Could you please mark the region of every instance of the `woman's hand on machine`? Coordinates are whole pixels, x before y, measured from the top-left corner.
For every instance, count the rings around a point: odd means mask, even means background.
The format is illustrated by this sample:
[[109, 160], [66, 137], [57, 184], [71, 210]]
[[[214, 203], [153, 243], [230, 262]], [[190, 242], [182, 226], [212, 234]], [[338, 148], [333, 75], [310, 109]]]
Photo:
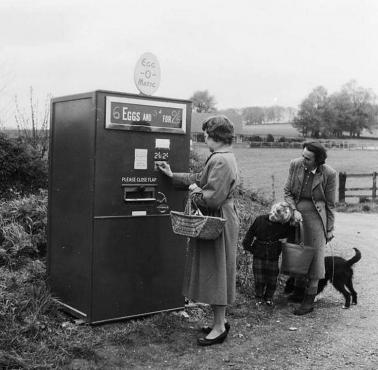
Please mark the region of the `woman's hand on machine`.
[[169, 164], [165, 161], [155, 161], [156, 165], [159, 169], [162, 172], [167, 176], [171, 178], [173, 177], [173, 172], [172, 172]]

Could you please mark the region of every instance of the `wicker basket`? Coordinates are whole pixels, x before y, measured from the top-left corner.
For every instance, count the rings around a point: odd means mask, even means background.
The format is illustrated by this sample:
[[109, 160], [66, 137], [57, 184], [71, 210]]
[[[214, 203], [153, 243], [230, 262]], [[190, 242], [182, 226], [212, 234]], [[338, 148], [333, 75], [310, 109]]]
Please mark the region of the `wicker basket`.
[[170, 213], [173, 232], [176, 234], [188, 237], [209, 240], [213, 240], [219, 237], [224, 227], [226, 220], [223, 218], [202, 215], [199, 210], [198, 207], [192, 208], [192, 198], [188, 196], [188, 200], [184, 212], [172, 211]]

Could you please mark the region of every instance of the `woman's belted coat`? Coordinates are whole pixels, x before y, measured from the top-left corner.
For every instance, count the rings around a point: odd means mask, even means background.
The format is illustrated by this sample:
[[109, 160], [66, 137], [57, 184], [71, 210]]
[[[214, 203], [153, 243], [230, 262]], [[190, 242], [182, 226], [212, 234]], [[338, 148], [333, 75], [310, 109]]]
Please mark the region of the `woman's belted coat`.
[[229, 305], [235, 300], [236, 280], [236, 257], [239, 227], [239, 222], [234, 203], [234, 194], [238, 181], [238, 170], [236, 160], [232, 151], [222, 152], [213, 152], [208, 159], [202, 172], [198, 174], [178, 173], [173, 173], [173, 182], [179, 185], [187, 185], [195, 183], [200, 187], [199, 193], [200, 205], [208, 210], [208, 215], [226, 218], [225, 226], [220, 236], [214, 240], [191, 239], [187, 249], [186, 264], [184, 276], [183, 293], [187, 298], [197, 301], [214, 305]]

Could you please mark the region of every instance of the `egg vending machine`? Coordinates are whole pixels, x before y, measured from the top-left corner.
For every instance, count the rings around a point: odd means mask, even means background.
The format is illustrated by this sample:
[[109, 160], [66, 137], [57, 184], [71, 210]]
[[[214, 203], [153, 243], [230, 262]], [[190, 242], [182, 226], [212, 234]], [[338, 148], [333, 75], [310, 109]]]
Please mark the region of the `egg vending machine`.
[[74, 315], [92, 323], [128, 318], [164, 311], [180, 309], [184, 306], [181, 288], [184, 266], [186, 239], [172, 233], [169, 214], [170, 209], [183, 209], [185, 193], [174, 188], [170, 180], [157, 169], [155, 161], [167, 160], [174, 172], [188, 172], [190, 140], [191, 101], [161, 98], [105, 91], [96, 91], [88, 93], [51, 99], [51, 120], [49, 174], [48, 248], [48, 270], [52, 292], [62, 306]]

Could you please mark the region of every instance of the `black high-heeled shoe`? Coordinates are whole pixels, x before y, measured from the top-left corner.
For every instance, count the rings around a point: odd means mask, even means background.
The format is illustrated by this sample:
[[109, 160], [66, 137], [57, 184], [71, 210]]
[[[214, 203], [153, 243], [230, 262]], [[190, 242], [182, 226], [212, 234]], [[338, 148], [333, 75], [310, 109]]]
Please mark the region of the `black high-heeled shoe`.
[[225, 331], [216, 337], [212, 339], [207, 339], [206, 337], [200, 338], [197, 339], [197, 341], [198, 345], [203, 346], [209, 346], [211, 345], [223, 343], [223, 342], [226, 338], [228, 334], [227, 330], [225, 330]]
[[[205, 326], [201, 328], [201, 332], [203, 332], [205, 334], [209, 334], [211, 332], [212, 328], [208, 326]], [[227, 332], [228, 333], [230, 329], [230, 325], [227, 321], [224, 325]]]

